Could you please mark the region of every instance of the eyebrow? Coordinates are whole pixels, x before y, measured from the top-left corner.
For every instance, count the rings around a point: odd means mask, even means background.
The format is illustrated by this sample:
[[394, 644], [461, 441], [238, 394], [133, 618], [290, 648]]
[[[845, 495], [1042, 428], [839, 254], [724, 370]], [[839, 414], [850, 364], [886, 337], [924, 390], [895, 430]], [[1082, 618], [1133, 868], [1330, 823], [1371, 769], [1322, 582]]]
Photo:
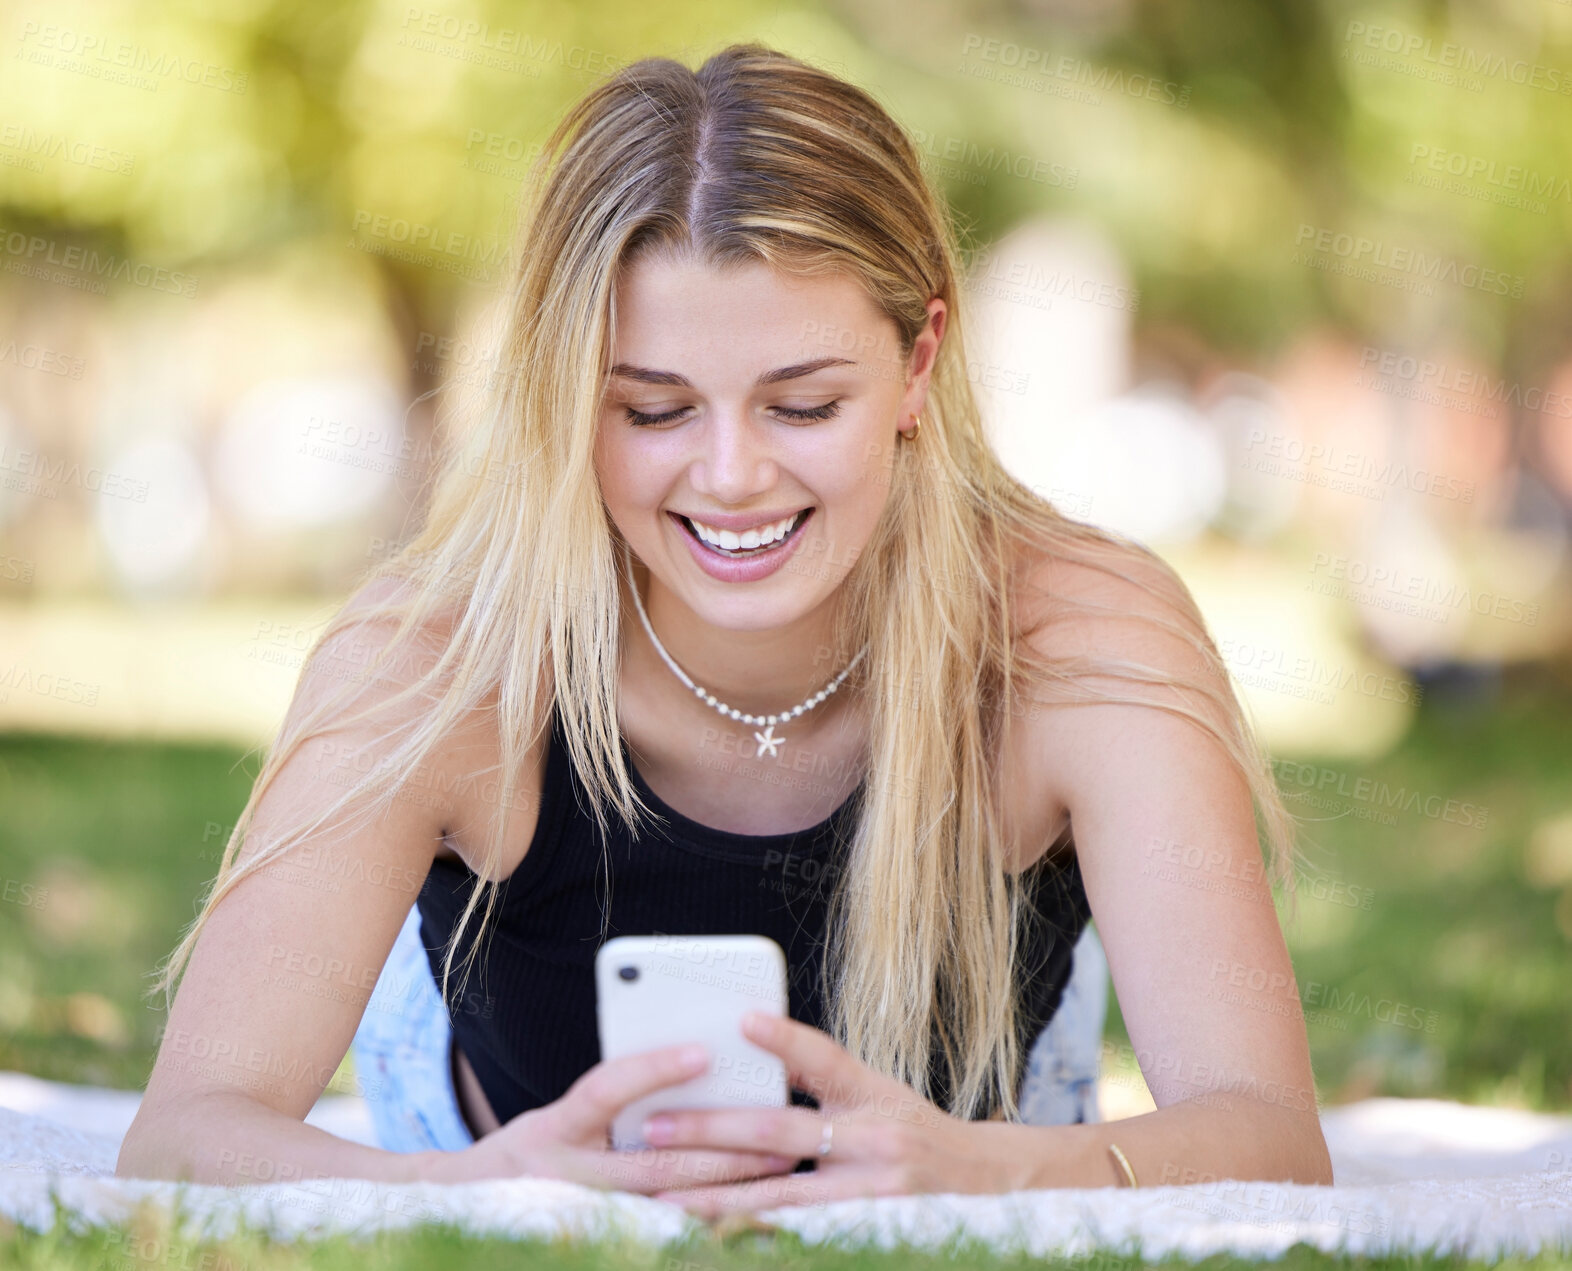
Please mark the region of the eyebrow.
[[[834, 357], [826, 357], [762, 373], [755, 382], [754, 387], [762, 387], [805, 376], [827, 367], [839, 365], [856, 365], [849, 359]], [[651, 384], [690, 388], [694, 387], [686, 377], [676, 372], [655, 370], [619, 363], [611, 367], [610, 376], [627, 378]]]

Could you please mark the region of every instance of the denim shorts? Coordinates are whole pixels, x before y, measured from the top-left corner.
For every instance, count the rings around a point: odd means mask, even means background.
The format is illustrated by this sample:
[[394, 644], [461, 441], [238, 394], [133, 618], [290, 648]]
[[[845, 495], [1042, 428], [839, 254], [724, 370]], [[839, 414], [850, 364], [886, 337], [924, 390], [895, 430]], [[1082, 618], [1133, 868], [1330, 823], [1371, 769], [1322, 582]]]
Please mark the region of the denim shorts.
[[[379, 1146], [392, 1151], [462, 1150], [474, 1141], [460, 1110], [455, 1089], [451, 1053], [451, 1025], [421, 940], [419, 907], [412, 907], [397, 937], [353, 1039], [352, 1048], [356, 1079], [365, 1092]], [[1056, 1011], [1031, 1048], [1019, 1101], [1023, 1123], [1045, 1125], [1100, 1121], [1097, 1084], [1108, 982], [1107, 963], [1094, 928], [1089, 924], [1075, 947], [1072, 974]]]
[[419, 906], [412, 906], [396, 939], [374, 989], [351, 1045], [357, 1085], [364, 1091], [379, 1146], [394, 1151], [462, 1150], [474, 1141], [458, 1104], [451, 1063], [451, 1024], [421, 938]]

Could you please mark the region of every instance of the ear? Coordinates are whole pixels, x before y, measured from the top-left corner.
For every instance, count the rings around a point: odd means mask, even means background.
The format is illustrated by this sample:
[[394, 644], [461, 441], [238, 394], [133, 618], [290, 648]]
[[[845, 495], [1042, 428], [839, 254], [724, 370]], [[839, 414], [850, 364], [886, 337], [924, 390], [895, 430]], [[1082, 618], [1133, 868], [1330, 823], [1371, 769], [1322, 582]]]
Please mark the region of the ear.
[[935, 297], [927, 301], [928, 323], [915, 339], [910, 358], [908, 386], [900, 404], [900, 418], [921, 414], [925, 406], [929, 382], [947, 322], [947, 305], [942, 299]]

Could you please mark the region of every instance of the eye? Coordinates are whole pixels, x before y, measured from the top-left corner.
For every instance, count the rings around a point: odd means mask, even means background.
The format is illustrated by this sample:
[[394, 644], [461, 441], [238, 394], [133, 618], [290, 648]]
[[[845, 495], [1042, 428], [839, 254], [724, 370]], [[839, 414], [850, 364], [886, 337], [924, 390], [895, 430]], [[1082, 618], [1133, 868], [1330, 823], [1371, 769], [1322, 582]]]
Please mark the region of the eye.
[[[839, 414], [841, 404], [839, 398], [820, 406], [799, 409], [783, 407], [774, 408], [782, 415], [790, 419], [820, 421], [834, 417]], [[675, 421], [689, 408], [683, 407], [659, 414], [651, 414], [639, 411], [631, 407], [623, 407], [628, 422], [635, 426], [651, 426]]]
[[625, 407], [625, 414], [629, 423], [638, 426], [647, 426], [673, 421], [682, 414], [686, 407], [659, 414], [647, 414], [630, 407]]
[[778, 408], [782, 414], [789, 418], [808, 420], [822, 420], [831, 418], [837, 415], [840, 409], [840, 400], [836, 399], [823, 405], [806, 409]]

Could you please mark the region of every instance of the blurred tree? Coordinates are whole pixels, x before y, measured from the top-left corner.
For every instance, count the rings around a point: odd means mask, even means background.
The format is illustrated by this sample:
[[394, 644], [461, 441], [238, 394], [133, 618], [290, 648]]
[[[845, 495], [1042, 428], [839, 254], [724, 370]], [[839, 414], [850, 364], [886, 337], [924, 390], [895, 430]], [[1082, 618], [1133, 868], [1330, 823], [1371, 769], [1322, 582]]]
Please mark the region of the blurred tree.
[[[852, 74], [880, 93], [915, 131], [1046, 154], [1077, 166], [1078, 182], [1049, 186], [939, 173], [964, 222], [986, 238], [1030, 210], [1076, 211], [1105, 226], [1131, 260], [1147, 318], [1179, 321], [1226, 349], [1267, 351], [1317, 319], [1390, 343], [1456, 333], [1499, 362], [1549, 354], [1539, 335], [1565, 312], [1572, 223], [1572, 14], [1406, 2], [1264, 5], [1248, 0], [1136, 0], [1096, 8], [1057, 0], [982, 0], [963, 11], [928, 5], [922, 27], [890, 0], [838, 0], [793, 26], [764, 4], [702, 0], [569, 6], [484, 0], [425, 7], [360, 0], [325, 6], [287, 0], [212, 7], [143, 3], [96, 10], [24, 2], [13, 6], [17, 47], [0, 90], [13, 150], [39, 137], [81, 138], [135, 157], [129, 172], [61, 161], [0, 167], [0, 224], [205, 272], [301, 238], [375, 255], [405, 330], [446, 330], [461, 285], [495, 285], [522, 173], [551, 125], [599, 76], [643, 55], [677, 56], [690, 65], [730, 40], [761, 38]], [[1506, 293], [1439, 282], [1431, 304], [1295, 259], [1302, 239], [1326, 232], [1438, 258], [1446, 270], [1487, 269], [1515, 281]], [[1035, 53], [1040, 83], [1006, 84], [981, 46], [992, 40]], [[120, 62], [68, 53], [87, 40], [142, 69], [151, 91], [78, 69]], [[1134, 91], [1140, 75], [1172, 87], [1167, 97]], [[192, 66], [217, 71], [201, 82], [182, 71]]]

